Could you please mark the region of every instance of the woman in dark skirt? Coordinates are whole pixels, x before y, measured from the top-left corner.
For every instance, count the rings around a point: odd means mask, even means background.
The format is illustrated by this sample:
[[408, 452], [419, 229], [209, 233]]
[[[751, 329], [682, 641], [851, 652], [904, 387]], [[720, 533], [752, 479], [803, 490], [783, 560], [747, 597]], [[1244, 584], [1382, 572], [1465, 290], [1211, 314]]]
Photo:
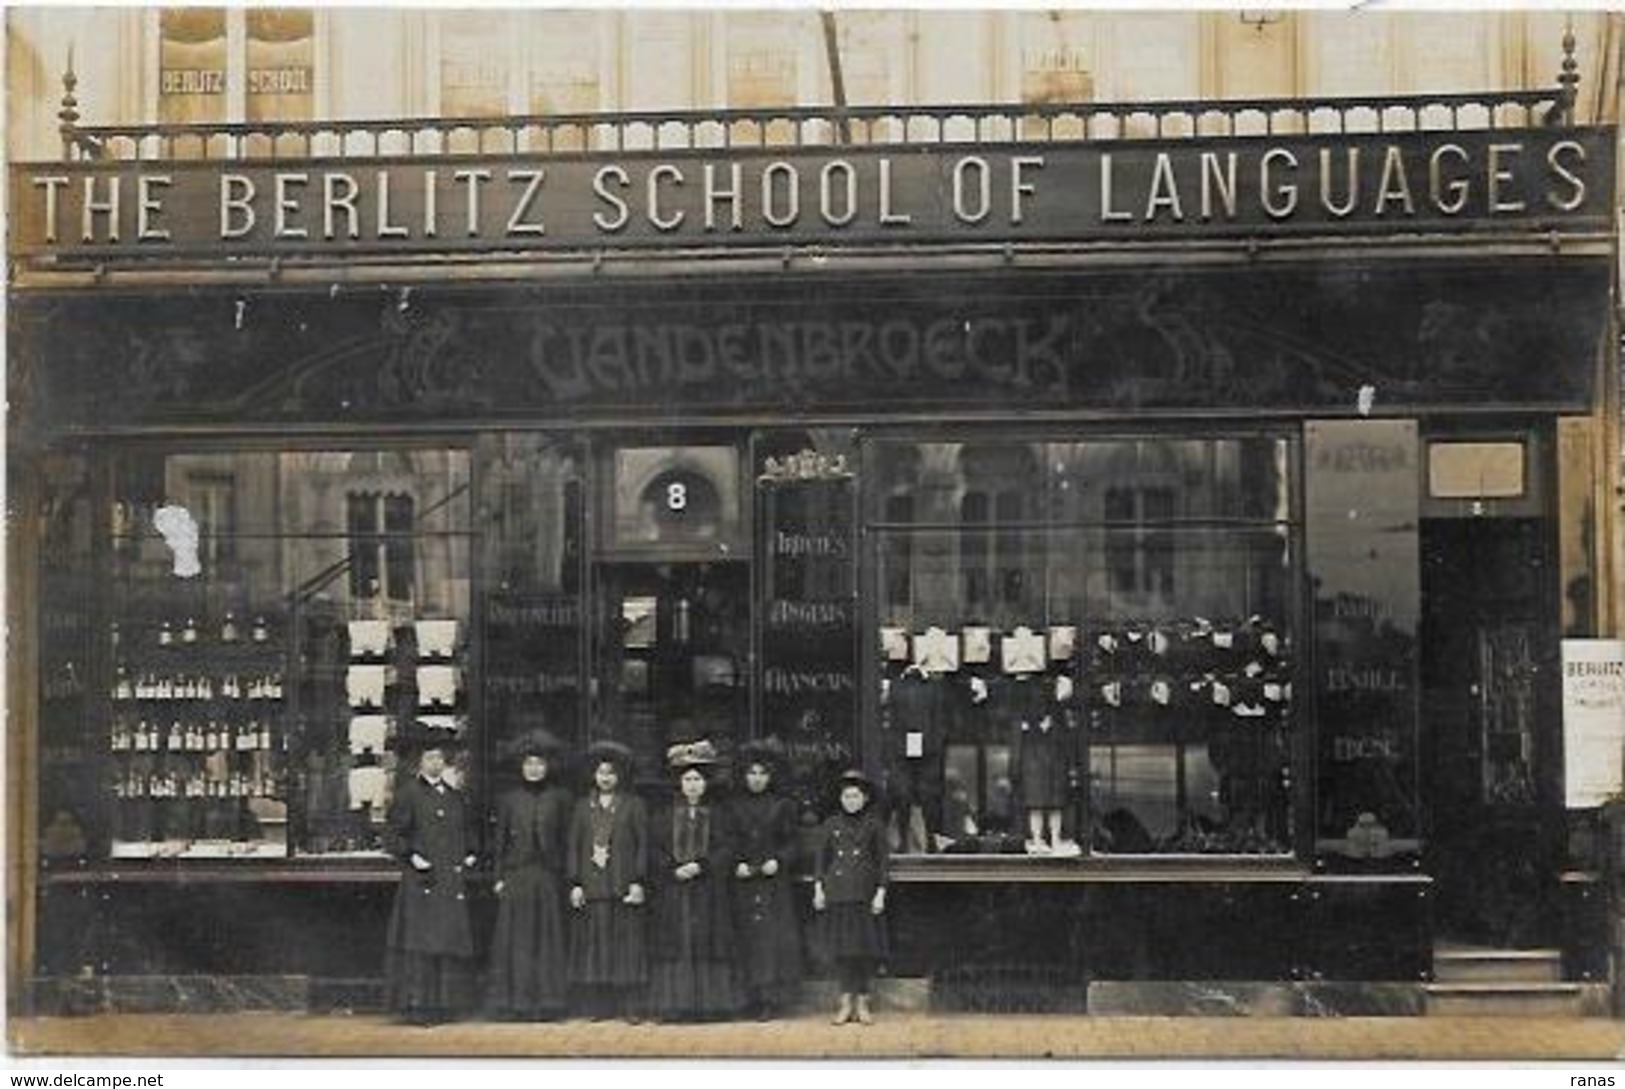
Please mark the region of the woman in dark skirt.
[[737, 1013], [741, 1003], [733, 959], [735, 943], [726, 882], [732, 856], [721, 809], [708, 796], [710, 777], [717, 768], [717, 755], [709, 741], [677, 745], [668, 750], [668, 764], [677, 778], [678, 793], [669, 809], [657, 815], [652, 834], [655, 856], [651, 950], [652, 961], [650, 1003], [655, 1016], [667, 1021], [717, 1020]]
[[405, 1022], [426, 1025], [444, 1022], [467, 1007], [471, 986], [473, 946], [465, 879], [477, 860], [463, 794], [446, 779], [448, 756], [456, 742], [447, 732], [413, 723], [395, 742], [403, 760], [414, 762], [415, 772], [399, 781], [388, 815], [387, 834], [390, 851], [402, 864], [402, 874], [386, 936], [386, 974], [389, 1007]]
[[792, 1003], [803, 977], [800, 926], [793, 894], [793, 868], [798, 836], [797, 806], [772, 788], [782, 762], [776, 749], [764, 741], [741, 746], [744, 793], [730, 801], [726, 812], [735, 861], [730, 881], [741, 963], [741, 978], [748, 991], [752, 1011], [759, 1020], [769, 1020]]
[[826, 947], [837, 968], [841, 993], [833, 1024], [843, 1024], [853, 1020], [865, 1025], [874, 1023], [869, 992], [876, 965], [887, 955], [883, 921], [889, 851], [884, 827], [872, 811], [873, 784], [861, 771], [844, 772], [839, 782], [839, 810], [824, 822], [815, 859], [814, 909], [821, 914]]
[[561, 748], [556, 738], [543, 728], [524, 734], [506, 749], [509, 760], [517, 762], [521, 782], [498, 799], [492, 847], [496, 865], [494, 891], [498, 899], [498, 911], [490, 955], [486, 1003], [496, 1017], [515, 1020], [555, 1020], [564, 1014], [568, 988], [567, 942], [565, 920], [565, 842], [571, 818], [571, 799], [554, 777]]
[[608, 740], [590, 745], [587, 755], [594, 779], [587, 795], [577, 803], [572, 817], [567, 848], [566, 868], [571, 908], [571, 981], [581, 989], [584, 1004], [594, 1020], [621, 1014], [637, 1021], [639, 993], [648, 980], [645, 928], [646, 879], [648, 868], [648, 826], [644, 806], [627, 785], [632, 771], [632, 752], [625, 746]]

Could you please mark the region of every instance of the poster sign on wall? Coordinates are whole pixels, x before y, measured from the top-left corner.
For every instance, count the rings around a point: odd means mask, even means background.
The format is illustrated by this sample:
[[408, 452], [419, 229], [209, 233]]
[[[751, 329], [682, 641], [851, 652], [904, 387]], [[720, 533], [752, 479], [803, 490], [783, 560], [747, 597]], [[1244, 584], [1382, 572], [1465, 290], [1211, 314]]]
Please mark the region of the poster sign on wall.
[[1597, 639], [1566, 639], [1562, 641], [1563, 715], [1565, 764], [1565, 805], [1571, 809], [1601, 805], [1608, 797], [1625, 789], [1625, 640]]

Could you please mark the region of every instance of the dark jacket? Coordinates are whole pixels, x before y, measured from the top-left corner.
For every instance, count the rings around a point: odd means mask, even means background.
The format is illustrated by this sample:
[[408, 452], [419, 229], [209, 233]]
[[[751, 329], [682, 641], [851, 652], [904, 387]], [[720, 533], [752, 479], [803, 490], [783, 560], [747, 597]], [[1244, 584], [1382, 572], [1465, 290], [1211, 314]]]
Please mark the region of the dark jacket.
[[[698, 806], [691, 824], [686, 803], [657, 811], [651, 826], [655, 884], [652, 894], [655, 943], [651, 951], [657, 959], [689, 957], [702, 960], [725, 960], [733, 955], [733, 927], [726, 882], [733, 855], [721, 806], [711, 805]], [[675, 868], [689, 862], [699, 863], [700, 873], [684, 882], [675, 878]]]
[[565, 845], [571, 821], [572, 800], [562, 787], [548, 785], [540, 788], [522, 786], [506, 792], [499, 800], [495, 814], [492, 845], [496, 880], [503, 881], [540, 871], [562, 876], [566, 864]]
[[777, 859], [781, 876], [788, 876], [794, 864], [798, 845], [798, 827], [797, 808], [794, 802], [771, 792], [765, 792], [758, 795], [746, 793], [731, 800], [726, 809], [728, 833], [734, 852], [733, 863], [744, 862], [756, 872], [767, 859]]
[[[402, 878], [389, 935], [390, 947], [408, 952], [472, 956], [473, 948], [467, 901], [465, 859], [476, 851], [463, 794], [452, 787], [437, 790], [415, 774], [400, 783], [389, 810], [387, 832], [389, 850], [402, 862]], [[430, 862], [431, 869], [421, 872], [410, 863], [413, 853]]]
[[585, 888], [590, 899], [624, 898], [632, 884], [646, 885], [649, 868], [648, 826], [645, 807], [639, 798], [627, 791], [617, 792], [615, 808], [610, 820], [610, 850], [607, 868], [600, 874], [593, 873], [593, 853], [592, 807], [598, 804], [595, 791], [576, 803], [571, 821], [566, 852], [566, 877], [571, 886]]
[[822, 884], [826, 899], [831, 904], [865, 902], [872, 898], [875, 890], [886, 885], [889, 852], [884, 829], [871, 808], [855, 816], [842, 812], [828, 818], [822, 826], [814, 862], [814, 877]]

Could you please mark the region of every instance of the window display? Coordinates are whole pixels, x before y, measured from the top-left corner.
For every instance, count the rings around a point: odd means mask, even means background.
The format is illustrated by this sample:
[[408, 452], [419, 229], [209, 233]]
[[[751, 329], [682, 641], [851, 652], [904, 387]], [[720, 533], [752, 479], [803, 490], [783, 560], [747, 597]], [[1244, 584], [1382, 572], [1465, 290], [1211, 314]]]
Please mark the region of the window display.
[[874, 471], [871, 525], [880, 608], [877, 660], [881, 741], [894, 839], [906, 853], [1012, 853], [1061, 857], [1094, 854], [1278, 854], [1291, 852], [1292, 677], [1292, 520], [1285, 440], [1251, 438], [1009, 443], [875, 442], [866, 462]]
[[159, 453], [129, 451], [115, 466], [110, 524], [113, 565], [107, 608], [110, 855], [113, 859], [269, 857], [378, 852], [396, 771], [390, 740], [412, 720], [460, 737], [470, 708], [463, 668], [468, 639], [469, 541], [467, 454], [441, 450]]

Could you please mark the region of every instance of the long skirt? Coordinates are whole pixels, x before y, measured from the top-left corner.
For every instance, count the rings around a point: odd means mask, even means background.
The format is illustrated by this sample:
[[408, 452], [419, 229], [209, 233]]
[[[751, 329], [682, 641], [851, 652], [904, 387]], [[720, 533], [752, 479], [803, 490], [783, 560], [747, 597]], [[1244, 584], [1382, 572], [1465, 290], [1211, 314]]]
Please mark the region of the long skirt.
[[453, 955], [413, 952], [391, 948], [386, 956], [387, 1004], [395, 1012], [407, 1014], [431, 1012], [450, 1013], [468, 1008], [472, 987], [471, 966], [467, 958]]
[[648, 965], [645, 932], [645, 909], [610, 900], [590, 900], [583, 908], [571, 911], [571, 982], [585, 986], [629, 987], [642, 985], [648, 981]]
[[755, 990], [793, 986], [801, 981], [803, 975], [800, 925], [792, 888], [786, 876], [733, 881], [732, 888], [735, 924], [741, 955], [741, 979]]
[[887, 954], [887, 943], [883, 916], [877, 916], [871, 910], [869, 902], [835, 902], [827, 906], [820, 921], [824, 954], [833, 961], [851, 958], [868, 958], [876, 961], [883, 960]]
[[490, 957], [486, 1001], [492, 1012], [520, 1015], [544, 1015], [561, 1013], [566, 1005], [569, 978], [564, 891], [560, 878], [552, 872], [532, 867], [507, 876], [500, 898]]
[[692, 1017], [707, 1018], [734, 1013], [743, 1005], [733, 963], [735, 945], [725, 887], [708, 877], [689, 883], [661, 888], [655, 914], [655, 945], [648, 1004], [657, 1017], [673, 1018]]

